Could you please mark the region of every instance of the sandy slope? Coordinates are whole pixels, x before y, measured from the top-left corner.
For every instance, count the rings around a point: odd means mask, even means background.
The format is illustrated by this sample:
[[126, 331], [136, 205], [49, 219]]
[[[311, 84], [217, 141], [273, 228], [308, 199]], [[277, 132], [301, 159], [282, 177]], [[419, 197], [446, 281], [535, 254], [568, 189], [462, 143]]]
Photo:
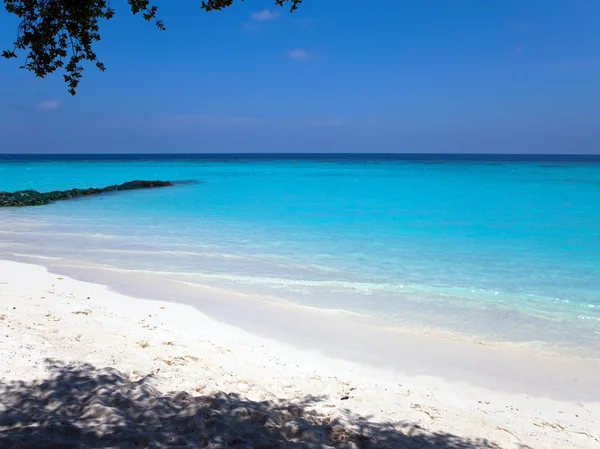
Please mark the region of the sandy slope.
[[[600, 403], [559, 402], [555, 400], [486, 390], [427, 377], [410, 377], [324, 356], [264, 339], [209, 318], [190, 306], [125, 297], [100, 286], [54, 275], [38, 266], [0, 260], [0, 447], [11, 447], [15, 441], [27, 440], [25, 447], [165, 447], [298, 447], [430, 447], [453, 448], [497, 447], [512, 448], [600, 448]], [[184, 391], [190, 394], [161, 394], [170, 391]]]

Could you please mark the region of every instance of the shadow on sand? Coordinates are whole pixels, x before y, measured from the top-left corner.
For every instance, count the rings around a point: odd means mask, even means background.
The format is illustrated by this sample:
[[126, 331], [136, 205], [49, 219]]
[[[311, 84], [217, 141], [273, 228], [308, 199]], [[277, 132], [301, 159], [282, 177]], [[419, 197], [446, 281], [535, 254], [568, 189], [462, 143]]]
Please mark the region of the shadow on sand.
[[49, 378], [27, 383], [19, 381], [0, 383], [0, 448], [36, 448], [53, 449], [84, 448], [234, 448], [273, 449], [277, 448], [308, 449], [342, 448], [347, 449], [370, 448], [430, 448], [453, 449], [498, 448], [495, 444], [486, 440], [466, 440], [450, 434], [430, 433], [411, 423], [379, 424], [351, 415], [342, 421], [330, 418], [313, 410], [312, 406], [324, 398], [308, 397], [298, 402], [279, 401], [269, 402], [254, 402], [234, 394], [217, 394], [213, 396], [193, 396], [184, 392], [163, 395], [154, 388], [148, 378], [133, 382], [112, 368], [100, 369], [88, 364], [69, 365], [53, 360], [48, 360]]

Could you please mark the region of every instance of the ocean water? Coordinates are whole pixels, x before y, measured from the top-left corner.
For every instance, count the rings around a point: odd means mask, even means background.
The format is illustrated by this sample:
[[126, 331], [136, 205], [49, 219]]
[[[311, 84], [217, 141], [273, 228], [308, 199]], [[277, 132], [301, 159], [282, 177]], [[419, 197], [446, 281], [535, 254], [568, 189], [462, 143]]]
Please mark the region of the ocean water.
[[168, 156], [0, 156], [0, 190], [50, 190], [109, 185], [135, 179], [196, 180], [169, 188], [127, 192], [73, 200], [40, 207], [0, 209], [0, 257], [40, 256], [84, 266], [152, 274], [185, 283], [207, 285], [323, 309], [348, 311], [370, 317], [376, 325], [500, 344], [530, 346], [540, 351], [559, 352], [589, 358], [600, 358], [600, 157], [431, 156], [403, 155], [228, 155], [176, 155]]

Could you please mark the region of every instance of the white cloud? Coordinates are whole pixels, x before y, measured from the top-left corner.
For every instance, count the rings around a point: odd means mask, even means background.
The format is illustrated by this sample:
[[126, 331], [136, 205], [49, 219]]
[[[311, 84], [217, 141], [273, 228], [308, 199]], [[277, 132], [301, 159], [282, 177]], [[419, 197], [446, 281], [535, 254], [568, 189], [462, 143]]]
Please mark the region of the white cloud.
[[310, 58], [311, 56], [311, 52], [307, 50], [301, 49], [295, 49], [290, 51], [286, 54], [288, 58], [296, 60], [305, 60]]
[[58, 109], [60, 105], [60, 101], [58, 100], [50, 100], [46, 101], [43, 101], [37, 104], [36, 108], [41, 111], [49, 111]]
[[278, 12], [274, 12], [267, 9], [263, 9], [262, 11], [254, 12], [251, 16], [253, 20], [258, 21], [268, 21], [273, 20], [279, 16]]

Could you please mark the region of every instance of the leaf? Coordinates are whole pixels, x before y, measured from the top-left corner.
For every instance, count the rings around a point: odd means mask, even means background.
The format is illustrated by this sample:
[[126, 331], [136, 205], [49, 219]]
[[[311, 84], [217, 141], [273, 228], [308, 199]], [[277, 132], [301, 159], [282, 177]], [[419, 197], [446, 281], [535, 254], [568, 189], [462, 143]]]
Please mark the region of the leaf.
[[[59, 69], [64, 72], [63, 77], [71, 94], [75, 95], [81, 79], [85, 63], [92, 62], [100, 72], [106, 70], [104, 64], [98, 59], [94, 49], [95, 43], [101, 39], [100, 26], [103, 20], [110, 20], [116, 15], [108, 0], [4, 0], [5, 10], [20, 20], [14, 44], [14, 50], [4, 50], [0, 55], [6, 59], [18, 58], [17, 51], [25, 52], [25, 63], [19, 67], [31, 71], [38, 77], [43, 78]], [[127, 0], [131, 11], [135, 15], [141, 14], [145, 20], [154, 22], [159, 31], [167, 30], [164, 22], [158, 18], [158, 8], [148, 0]], [[235, 0], [207, 0], [201, 2], [201, 8], [206, 11], [221, 10], [232, 5]], [[279, 6], [290, 5], [290, 13], [297, 9], [302, 0], [275, 0], [275, 4]]]

